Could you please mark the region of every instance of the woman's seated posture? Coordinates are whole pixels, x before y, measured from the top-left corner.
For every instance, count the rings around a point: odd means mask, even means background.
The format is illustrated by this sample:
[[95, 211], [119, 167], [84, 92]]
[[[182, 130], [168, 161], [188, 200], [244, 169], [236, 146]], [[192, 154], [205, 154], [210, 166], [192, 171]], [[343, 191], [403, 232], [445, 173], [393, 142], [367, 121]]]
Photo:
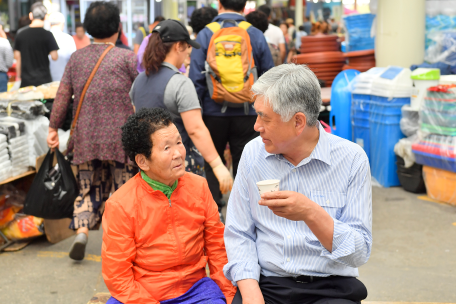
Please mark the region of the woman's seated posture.
[[[129, 117], [122, 129], [122, 144], [128, 157], [142, 170], [114, 193], [106, 203], [103, 219], [102, 271], [104, 280], [112, 296], [108, 303], [174, 304], [209, 303], [218, 304], [231, 303], [236, 291], [235, 287], [225, 277], [222, 270], [227, 261], [223, 236], [224, 226], [220, 220], [217, 206], [213, 199], [207, 183], [204, 178], [185, 171], [185, 159], [186, 153], [181, 137], [168, 112], [162, 108], [141, 109]], [[206, 277], [206, 264], [209, 264], [210, 278]]]

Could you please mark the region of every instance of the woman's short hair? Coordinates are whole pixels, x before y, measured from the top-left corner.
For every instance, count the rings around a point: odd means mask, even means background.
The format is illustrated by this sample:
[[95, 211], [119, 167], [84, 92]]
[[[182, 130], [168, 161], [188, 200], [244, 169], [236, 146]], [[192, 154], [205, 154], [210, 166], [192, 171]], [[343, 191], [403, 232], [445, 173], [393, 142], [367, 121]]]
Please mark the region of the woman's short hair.
[[122, 132], [121, 139], [123, 148], [129, 159], [137, 165], [135, 159], [136, 155], [141, 154], [148, 158], [150, 158], [153, 145], [151, 135], [157, 131], [170, 125], [173, 123], [171, 115], [167, 110], [160, 108], [145, 108], [128, 117], [127, 121], [121, 128]]
[[269, 26], [268, 17], [263, 12], [259, 11], [253, 11], [246, 15], [245, 17], [247, 22], [248, 22], [258, 29], [264, 33], [268, 28]]
[[195, 10], [191, 15], [190, 24], [193, 29], [194, 33], [197, 34], [203, 29], [204, 29], [206, 25], [212, 22], [212, 21], [218, 14], [217, 10], [211, 7], [207, 6], [208, 7], [203, 7]]
[[93, 37], [99, 39], [108, 38], [119, 32], [120, 15], [119, 8], [115, 5], [109, 2], [101, 1], [96, 1], [91, 3], [86, 13], [84, 21], [84, 27], [89, 34]]

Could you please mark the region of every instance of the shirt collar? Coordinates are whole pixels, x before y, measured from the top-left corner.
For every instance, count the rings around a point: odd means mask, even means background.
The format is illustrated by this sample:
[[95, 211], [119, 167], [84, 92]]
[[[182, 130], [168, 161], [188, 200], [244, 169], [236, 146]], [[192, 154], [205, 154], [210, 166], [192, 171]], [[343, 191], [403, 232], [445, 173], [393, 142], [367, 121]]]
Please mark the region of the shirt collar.
[[173, 65], [167, 62], [162, 62], [162, 64], [161, 65], [169, 68], [177, 72], [179, 72], [179, 69], [177, 68]]
[[177, 179], [175, 182], [171, 187], [157, 181], [153, 180], [149, 177], [147, 175], [144, 171], [141, 170], [141, 176], [145, 182], [147, 182], [152, 189], [156, 191], [159, 191], [165, 194], [168, 198], [169, 199], [176, 188], [177, 188], [178, 183]]
[[220, 22], [224, 20], [231, 19], [232, 19], [236, 21], [245, 21], [245, 17], [242, 14], [233, 12], [228, 12], [226, 13], [222, 13], [217, 16], [212, 20], [215, 22]]
[[[303, 164], [308, 163], [312, 159], [316, 159], [321, 161], [329, 165], [331, 165], [330, 143], [329, 136], [319, 122], [319, 138], [318, 142], [316, 146], [308, 158], [302, 160], [296, 167], [300, 166]], [[271, 156], [275, 156], [279, 159], [284, 159], [283, 155], [278, 155], [269, 153], [265, 150], [265, 159]], [[309, 159], [309, 161], [306, 160]]]

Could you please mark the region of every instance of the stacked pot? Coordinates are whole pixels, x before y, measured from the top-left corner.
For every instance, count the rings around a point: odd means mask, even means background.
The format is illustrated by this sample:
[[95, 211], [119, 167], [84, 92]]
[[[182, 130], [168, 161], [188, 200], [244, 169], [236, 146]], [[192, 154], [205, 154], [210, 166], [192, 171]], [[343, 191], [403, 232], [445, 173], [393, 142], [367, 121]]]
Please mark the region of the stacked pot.
[[341, 72], [346, 60], [342, 52], [322, 52], [318, 53], [313, 53], [297, 55], [293, 57], [293, 62], [299, 64], [305, 64], [314, 72], [318, 79], [324, 81], [326, 87], [330, 87], [335, 77]]
[[365, 72], [372, 68], [376, 66], [375, 55], [375, 51], [373, 50], [366, 50], [362, 51], [357, 51], [345, 53], [344, 54], [349, 63], [343, 66], [343, 70], [353, 69], [357, 70], [361, 72]]
[[335, 77], [341, 72], [346, 60], [346, 59], [340, 51], [340, 46], [337, 35], [326, 35], [324, 36], [307, 36], [301, 38], [302, 43], [300, 49], [301, 54], [293, 57], [292, 62], [299, 64], [305, 64], [314, 72], [318, 79], [325, 82], [325, 86], [330, 87]]

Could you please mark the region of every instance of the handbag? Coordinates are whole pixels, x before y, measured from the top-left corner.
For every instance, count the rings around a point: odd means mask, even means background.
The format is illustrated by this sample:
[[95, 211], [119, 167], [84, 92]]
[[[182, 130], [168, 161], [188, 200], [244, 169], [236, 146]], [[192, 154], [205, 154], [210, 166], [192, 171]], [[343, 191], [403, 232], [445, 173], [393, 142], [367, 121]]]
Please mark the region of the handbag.
[[81, 94], [77, 110], [76, 111], [75, 116], [72, 123], [70, 131], [70, 135], [67, 144], [68, 149], [67, 147], [68, 154], [72, 152], [74, 148], [74, 141], [72, 140], [73, 134], [77, 124], [78, 119], [82, 106], [83, 101], [86, 93], [100, 65], [104, 58], [110, 50], [114, 48], [114, 46], [113, 45], [109, 45], [101, 55], [91, 73], [85, 85]]
[[24, 205], [23, 213], [46, 219], [52, 219], [73, 218], [74, 202], [79, 194], [78, 185], [76, 180], [72, 171], [71, 165], [59, 150], [55, 149], [57, 164], [53, 168], [54, 153], [49, 150], [39, 170], [34, 179], [29, 191], [28, 191]]

